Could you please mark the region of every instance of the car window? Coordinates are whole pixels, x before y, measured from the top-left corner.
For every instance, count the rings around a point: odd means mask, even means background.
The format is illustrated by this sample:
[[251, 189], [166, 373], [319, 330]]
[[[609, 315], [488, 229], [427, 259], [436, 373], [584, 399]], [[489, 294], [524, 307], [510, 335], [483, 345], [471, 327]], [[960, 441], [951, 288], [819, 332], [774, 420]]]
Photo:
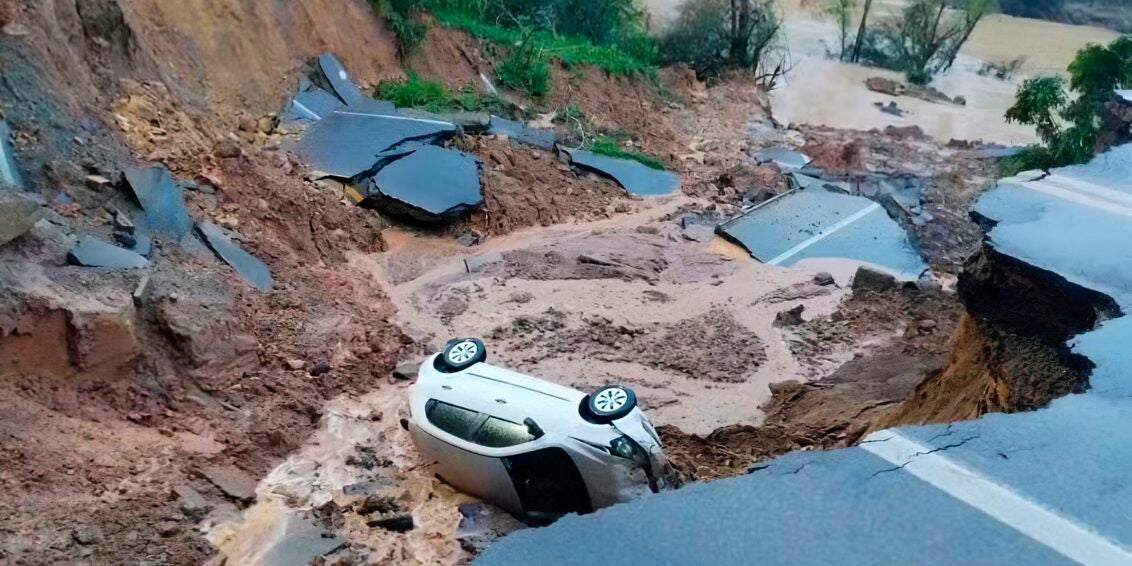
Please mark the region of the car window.
[[475, 432], [474, 428], [480, 417], [480, 413], [435, 400], [430, 400], [426, 406], [426, 418], [434, 425], [444, 431], [469, 441]]
[[513, 446], [534, 440], [534, 438], [523, 425], [493, 417], [489, 417], [479, 429], [472, 441], [485, 447], [499, 448]]

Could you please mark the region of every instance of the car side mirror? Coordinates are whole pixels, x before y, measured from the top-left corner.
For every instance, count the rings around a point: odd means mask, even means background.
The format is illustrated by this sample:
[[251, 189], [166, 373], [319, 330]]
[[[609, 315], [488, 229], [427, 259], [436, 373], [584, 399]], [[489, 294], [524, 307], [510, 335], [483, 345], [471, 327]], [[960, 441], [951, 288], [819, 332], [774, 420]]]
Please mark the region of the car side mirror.
[[527, 431], [536, 439], [540, 438], [546, 434], [541, 428], [532, 418], [529, 417], [524, 419], [523, 424], [527, 427]]

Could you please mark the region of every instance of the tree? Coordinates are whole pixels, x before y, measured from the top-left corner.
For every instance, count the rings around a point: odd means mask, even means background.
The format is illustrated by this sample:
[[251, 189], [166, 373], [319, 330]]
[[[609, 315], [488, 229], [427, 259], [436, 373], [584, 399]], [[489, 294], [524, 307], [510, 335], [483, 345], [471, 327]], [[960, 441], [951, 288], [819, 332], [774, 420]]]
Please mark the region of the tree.
[[863, 46], [860, 56], [872, 64], [905, 72], [910, 82], [925, 85], [935, 75], [950, 68], [960, 50], [984, 16], [996, 8], [997, 0], [912, 0], [897, 19], [890, 19], [869, 30], [864, 40], [858, 39]]
[[867, 30], [866, 26], [872, 3], [872, 0], [866, 0], [865, 3], [855, 43], [854, 51], [851, 60], [853, 62], [860, 62], [862, 48], [865, 36]]
[[661, 41], [660, 56], [667, 63], [685, 62], [702, 76], [715, 74], [726, 68], [756, 68], [781, 27], [771, 0], [688, 0], [681, 5], [679, 15]]
[[1070, 77], [1068, 83], [1060, 77], [1042, 77], [1027, 80], [1019, 89], [1015, 102], [1005, 115], [1008, 122], [1032, 125], [1042, 142], [1041, 146], [1031, 148], [1005, 164], [1008, 171], [1053, 167], [1085, 162], [1099, 149], [1101, 105], [1112, 95], [1113, 90], [1132, 86], [1132, 36], [1125, 36], [1106, 46], [1091, 44], [1080, 50], [1068, 69]]
[[838, 27], [840, 40], [838, 56], [843, 62], [852, 56], [849, 48], [851, 27], [853, 22], [853, 15], [856, 9], [857, 4], [857, 0], [827, 0], [827, 2], [821, 12], [826, 16], [834, 20]]

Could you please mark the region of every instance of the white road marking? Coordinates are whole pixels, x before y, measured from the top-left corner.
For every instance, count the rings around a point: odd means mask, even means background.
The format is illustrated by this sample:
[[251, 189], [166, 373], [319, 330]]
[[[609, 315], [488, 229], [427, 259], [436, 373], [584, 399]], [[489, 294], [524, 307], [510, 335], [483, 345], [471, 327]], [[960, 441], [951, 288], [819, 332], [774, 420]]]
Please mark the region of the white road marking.
[[312, 119], [320, 121], [321, 117], [302, 104], [296, 100], [292, 100], [292, 104], [296, 107], [301, 111], [307, 113]]
[[1039, 180], [1027, 181], [1020, 178], [1013, 178], [1001, 181], [1000, 184], [1024, 188], [1052, 196], [1060, 199], [1096, 209], [1132, 217], [1132, 206], [1128, 206], [1123, 203], [1132, 204], [1132, 196], [1095, 184], [1054, 174], [1043, 178]]
[[346, 111], [336, 110], [335, 113], [339, 114], [360, 116], [364, 116], [389, 119], [394, 120], [405, 120], [428, 123], [445, 126], [454, 127], [454, 123], [436, 120], [398, 116], [379, 114]]
[[1132, 551], [1094, 531], [1086, 524], [1060, 514], [969, 468], [957, 463], [938, 452], [896, 431], [888, 430], [872, 434], [859, 447], [889, 462], [957, 499], [1078, 563], [1099, 566], [1132, 564]]
[[842, 220], [784, 252], [766, 263], [770, 265], [778, 265], [809, 247], [866, 216], [872, 212], [881, 208], [880, 203], [872, 203], [872, 204]]

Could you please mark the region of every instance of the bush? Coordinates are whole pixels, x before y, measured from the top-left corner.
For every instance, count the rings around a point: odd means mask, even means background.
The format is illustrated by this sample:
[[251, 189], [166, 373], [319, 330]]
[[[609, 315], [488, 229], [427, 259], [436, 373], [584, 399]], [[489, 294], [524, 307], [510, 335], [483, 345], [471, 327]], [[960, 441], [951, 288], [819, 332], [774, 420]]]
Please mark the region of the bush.
[[510, 104], [498, 97], [476, 93], [474, 87], [466, 86], [456, 93], [439, 82], [422, 79], [410, 69], [407, 78], [396, 80], [383, 80], [375, 87], [375, 96], [391, 102], [398, 107], [417, 108], [436, 113], [457, 109], [472, 111], [486, 111], [508, 115]]
[[1073, 62], [1068, 67], [1070, 77], [1067, 90], [1066, 81], [1059, 77], [1041, 77], [1026, 80], [1017, 92], [1015, 102], [1005, 115], [1008, 122], [1032, 125], [1042, 142], [1041, 146], [1033, 148], [1003, 163], [1008, 172], [1039, 168], [1043, 169], [1085, 162], [1097, 151], [1101, 105], [1112, 95], [1113, 90], [1132, 86], [1132, 36], [1124, 36], [1105, 46], [1091, 44], [1079, 51]]
[[496, 69], [496, 78], [501, 85], [518, 91], [524, 92], [531, 96], [542, 97], [549, 91], [549, 68], [540, 50], [528, 40], [513, 50], [512, 54], [498, 65]]
[[700, 75], [713, 75], [727, 68], [754, 68], [758, 66], [766, 50], [779, 31], [780, 24], [771, 0], [687, 0], [681, 5], [679, 16], [661, 41], [659, 55], [664, 63], [685, 62]]
[[427, 31], [427, 26], [416, 18], [423, 3], [419, 0], [371, 0], [371, 4], [385, 19], [396, 38], [398, 53], [403, 57], [416, 48], [424, 38]]

